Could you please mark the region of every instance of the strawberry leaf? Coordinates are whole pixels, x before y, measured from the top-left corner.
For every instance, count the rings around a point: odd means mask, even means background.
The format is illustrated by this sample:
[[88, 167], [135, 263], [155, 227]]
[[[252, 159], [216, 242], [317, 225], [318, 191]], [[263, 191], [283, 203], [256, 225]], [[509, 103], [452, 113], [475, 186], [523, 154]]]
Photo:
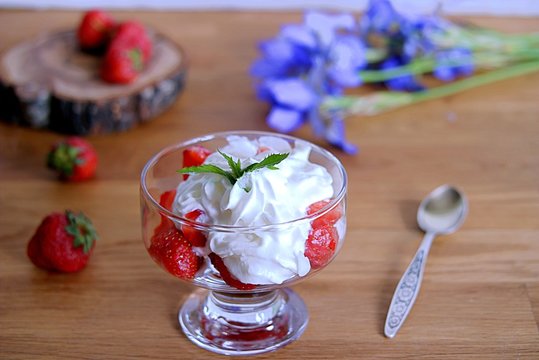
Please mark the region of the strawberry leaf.
[[72, 235], [74, 239], [73, 244], [74, 247], [83, 247], [83, 252], [87, 254], [92, 247], [94, 242], [98, 237], [95, 229], [91, 221], [82, 213], [76, 214], [69, 210], [65, 212], [65, 214], [68, 221], [68, 225], [64, 228], [68, 234]]

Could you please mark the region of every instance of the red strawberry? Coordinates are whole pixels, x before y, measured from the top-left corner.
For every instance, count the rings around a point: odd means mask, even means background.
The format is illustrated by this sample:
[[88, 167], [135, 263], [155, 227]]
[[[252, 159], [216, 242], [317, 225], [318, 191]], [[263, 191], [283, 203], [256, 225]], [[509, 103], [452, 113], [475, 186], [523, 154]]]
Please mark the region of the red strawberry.
[[29, 242], [27, 250], [28, 255], [34, 264], [39, 267], [48, 270], [57, 270], [63, 272], [74, 272], [82, 270], [86, 265], [94, 247], [97, 236], [94, 228], [91, 222], [84, 214], [80, 213], [76, 214], [70, 211], [63, 213], [54, 213], [49, 215], [42, 221], [35, 234]]
[[41, 242], [40, 240], [41, 238], [37, 231], [36, 233], [31, 239], [27, 247], [27, 254], [31, 261], [38, 267], [47, 270], [54, 270], [52, 266], [48, 261], [48, 260], [44, 258], [41, 252]]
[[101, 78], [106, 82], [118, 84], [127, 84], [132, 82], [137, 78], [139, 73], [143, 70], [143, 58], [142, 51], [136, 47], [131, 47], [121, 44], [115, 46], [111, 43], [103, 60], [101, 71]]
[[142, 54], [142, 61], [145, 66], [150, 59], [152, 54], [152, 42], [144, 26], [136, 21], [129, 21], [121, 24], [117, 27], [113, 35], [113, 39], [110, 46], [121, 46], [131, 48], [137, 48]]
[[[161, 206], [170, 211], [172, 210], [172, 206], [176, 195], [176, 189], [170, 190], [165, 192], [161, 194], [159, 202]], [[156, 233], [175, 227], [173, 222], [169, 218], [162, 214], [161, 217], [161, 222], [159, 226], [155, 230]]]
[[221, 257], [214, 253], [209, 253], [209, 257], [213, 265], [219, 272], [222, 279], [229, 285], [238, 289], [243, 290], [252, 290], [257, 286], [254, 284], [249, 284], [243, 283], [234, 277], [228, 270]]
[[171, 274], [179, 278], [188, 280], [194, 278], [201, 265], [202, 258], [199, 258], [193, 250], [191, 245], [175, 227], [164, 231], [155, 233], [151, 240], [151, 244], [148, 250], [153, 259], [165, 268]]
[[[312, 222], [312, 228], [318, 228], [325, 225], [325, 224], [329, 225], [333, 225], [342, 217], [343, 211], [342, 206], [342, 202], [328, 212], [320, 217], [316, 219]], [[312, 204], [308, 207], [307, 212], [308, 215], [311, 215], [320, 210], [328, 204], [331, 200], [323, 200]]]
[[[199, 166], [203, 164], [206, 159], [211, 153], [211, 151], [202, 146], [198, 145], [194, 145], [185, 149], [183, 152], [183, 158], [182, 167]], [[188, 174], [184, 174], [183, 177], [184, 180], [188, 178]]]
[[110, 34], [114, 27], [114, 20], [105, 12], [98, 10], [92, 10], [85, 13], [79, 26], [77, 31], [77, 35], [79, 46], [84, 50], [95, 50], [104, 47], [109, 39]]
[[314, 226], [309, 235], [305, 245], [306, 246], [305, 255], [309, 260], [312, 268], [317, 269], [326, 265], [332, 257], [335, 251], [338, 237], [338, 233], [334, 227], [329, 225], [325, 225], [317, 228]]
[[259, 148], [257, 150], [257, 155], [268, 151], [270, 150], [270, 148], [265, 146], [259, 146]]
[[90, 143], [83, 139], [78, 137], [70, 137], [55, 144], [52, 148], [47, 157], [47, 166], [52, 169], [58, 172], [61, 179], [69, 181], [83, 181], [93, 177], [97, 167], [98, 159], [97, 154], [94, 148]]
[[[187, 225], [182, 225], [181, 229], [183, 233], [185, 238], [194, 246], [200, 247], [205, 246], [206, 242], [206, 237], [203, 232], [191, 226]], [[184, 215], [184, 217], [192, 221], [196, 221], [205, 215], [204, 211], [200, 210], [201, 209], [196, 209]]]

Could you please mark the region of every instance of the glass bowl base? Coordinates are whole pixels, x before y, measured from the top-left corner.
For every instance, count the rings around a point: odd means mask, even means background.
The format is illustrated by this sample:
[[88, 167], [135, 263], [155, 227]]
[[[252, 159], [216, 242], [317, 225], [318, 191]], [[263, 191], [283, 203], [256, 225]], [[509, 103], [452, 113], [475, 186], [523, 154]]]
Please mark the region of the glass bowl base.
[[305, 304], [298, 294], [287, 288], [267, 292], [243, 294], [235, 293], [227, 293], [204, 290], [199, 290], [190, 295], [181, 308], [178, 315], [179, 322], [183, 331], [190, 340], [200, 347], [213, 352], [225, 355], [253, 355], [273, 351], [298, 339], [304, 331], [308, 322], [308, 312]]

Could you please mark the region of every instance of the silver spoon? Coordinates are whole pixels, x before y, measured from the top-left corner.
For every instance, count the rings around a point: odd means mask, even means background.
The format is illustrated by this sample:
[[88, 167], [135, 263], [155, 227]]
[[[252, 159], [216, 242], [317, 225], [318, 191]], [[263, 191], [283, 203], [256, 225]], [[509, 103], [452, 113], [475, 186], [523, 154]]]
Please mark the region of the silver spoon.
[[384, 333], [386, 337], [393, 338], [399, 330], [410, 311], [418, 295], [425, 267], [427, 257], [434, 238], [439, 234], [443, 235], [453, 233], [461, 226], [465, 219], [468, 211], [468, 203], [463, 193], [449, 185], [442, 185], [431, 192], [420, 204], [417, 215], [417, 221], [420, 228], [426, 232], [424, 238], [413, 259], [398, 283], [389, 308], [385, 324]]

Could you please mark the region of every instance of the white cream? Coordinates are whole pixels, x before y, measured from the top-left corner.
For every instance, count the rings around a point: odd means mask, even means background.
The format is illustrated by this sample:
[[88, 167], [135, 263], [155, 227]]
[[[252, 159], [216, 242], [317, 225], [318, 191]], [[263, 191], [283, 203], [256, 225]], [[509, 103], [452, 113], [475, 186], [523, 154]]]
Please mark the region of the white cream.
[[[265, 168], [246, 174], [232, 185], [226, 177], [215, 174], [193, 174], [177, 187], [177, 197], [174, 204], [174, 211], [181, 215], [196, 209], [202, 209], [207, 215], [207, 224], [252, 227], [281, 223], [304, 217], [309, 204], [333, 197], [332, 178], [325, 168], [309, 161], [310, 147], [306, 142], [297, 141], [293, 148], [284, 140], [274, 137], [261, 137], [254, 141], [238, 136], [231, 136], [226, 140], [230, 143], [219, 150], [241, 161], [242, 168], [261, 160], [271, 153], [289, 153], [289, 157], [277, 165], [278, 171]], [[305, 244], [310, 228], [309, 222], [301, 222], [285, 228], [281, 226], [276, 230], [261, 230], [254, 232], [209, 232], [206, 253], [214, 252], [220, 256], [232, 275], [244, 283], [259, 284], [279, 284], [295, 276], [303, 276], [309, 272], [310, 268], [309, 260], [304, 256]], [[226, 160], [217, 152], [210, 155], [205, 162], [229, 170]], [[267, 152], [258, 153], [260, 148], [269, 148]]]

